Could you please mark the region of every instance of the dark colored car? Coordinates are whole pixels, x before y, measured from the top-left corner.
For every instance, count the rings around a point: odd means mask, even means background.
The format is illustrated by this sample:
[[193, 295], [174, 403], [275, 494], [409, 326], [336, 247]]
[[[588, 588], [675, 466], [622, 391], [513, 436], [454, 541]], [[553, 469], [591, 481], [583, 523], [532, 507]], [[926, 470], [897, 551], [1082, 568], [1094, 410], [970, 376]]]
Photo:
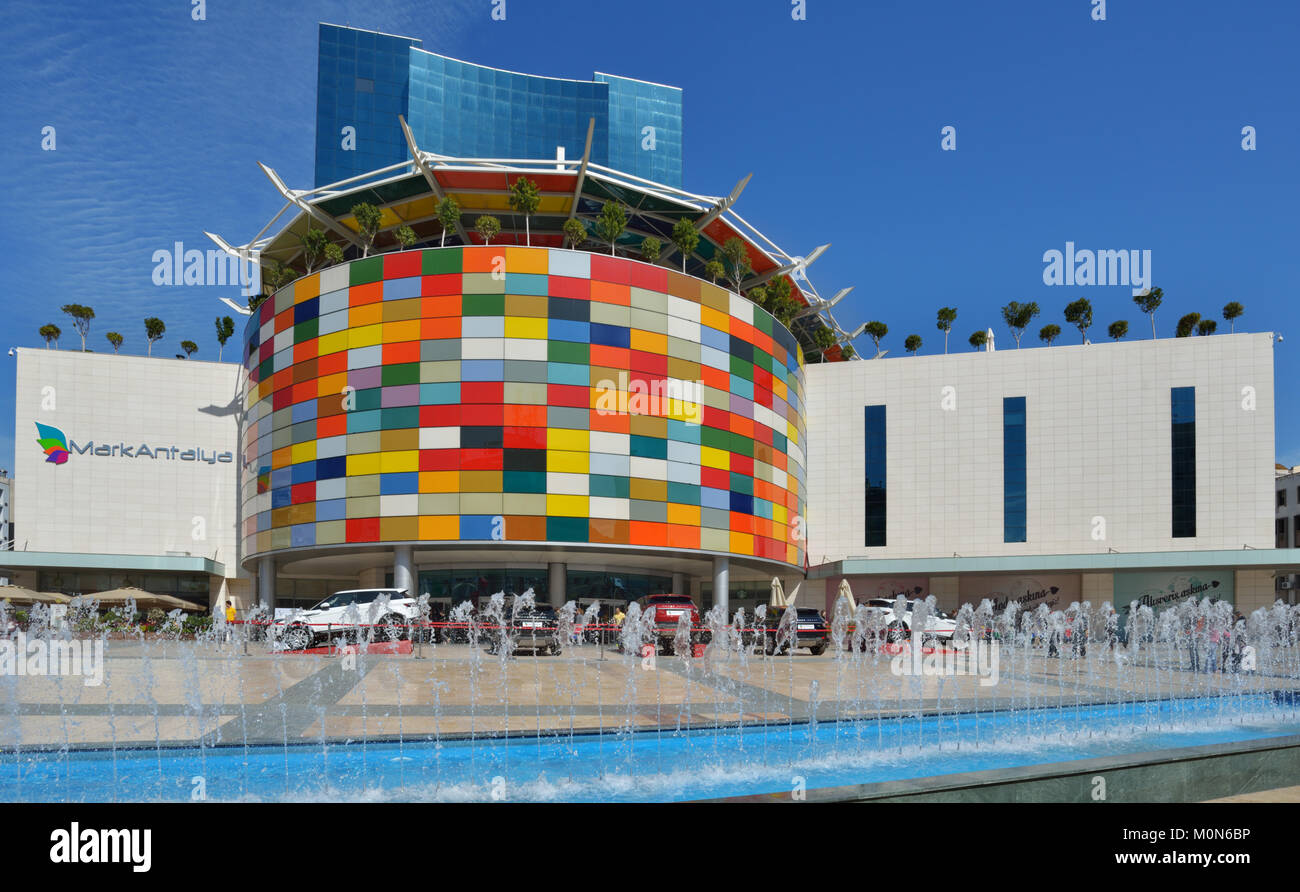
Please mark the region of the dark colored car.
[[[558, 654], [562, 648], [558, 630], [559, 618], [555, 609], [549, 605], [540, 604], [532, 607], [507, 608], [506, 619], [506, 630], [516, 650], [531, 650], [535, 653], [551, 655]], [[494, 654], [498, 652], [501, 639], [499, 629], [491, 629], [482, 633], [488, 638], [488, 651]]]
[[[795, 633], [797, 641], [793, 644], [794, 648], [809, 648], [813, 655], [821, 655], [829, 644], [829, 628], [818, 609], [801, 607], [797, 609], [797, 619]], [[777, 652], [778, 630], [784, 611], [778, 610], [768, 612], [763, 620], [764, 652], [771, 655]], [[783, 642], [781, 649], [782, 654], [790, 649], [790, 645]]]
[[[656, 627], [659, 649], [670, 654], [674, 652], [674, 643], [680, 620], [683, 615], [689, 615], [692, 629], [698, 630], [701, 625], [701, 621], [698, 608], [688, 595], [657, 594], [644, 597], [638, 600], [643, 613], [653, 612], [653, 621]], [[703, 639], [698, 631], [692, 631], [691, 643], [697, 643]]]

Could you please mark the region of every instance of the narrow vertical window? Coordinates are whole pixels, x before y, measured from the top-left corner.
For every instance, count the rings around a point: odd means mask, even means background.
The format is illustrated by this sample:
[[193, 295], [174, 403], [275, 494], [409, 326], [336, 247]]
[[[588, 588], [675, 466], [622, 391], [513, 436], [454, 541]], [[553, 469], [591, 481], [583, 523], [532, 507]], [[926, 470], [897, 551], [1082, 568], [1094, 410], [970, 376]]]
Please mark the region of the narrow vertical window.
[[1196, 536], [1196, 453], [1195, 420], [1195, 387], [1180, 387], [1171, 389], [1172, 498], [1172, 538], [1188, 538]]
[[865, 546], [877, 547], [886, 545], [886, 433], [885, 428], [886, 406], [865, 406]]
[[1004, 482], [1004, 542], [1013, 543], [1027, 542], [1027, 492], [1026, 397], [1006, 397], [1003, 402], [1003, 460]]

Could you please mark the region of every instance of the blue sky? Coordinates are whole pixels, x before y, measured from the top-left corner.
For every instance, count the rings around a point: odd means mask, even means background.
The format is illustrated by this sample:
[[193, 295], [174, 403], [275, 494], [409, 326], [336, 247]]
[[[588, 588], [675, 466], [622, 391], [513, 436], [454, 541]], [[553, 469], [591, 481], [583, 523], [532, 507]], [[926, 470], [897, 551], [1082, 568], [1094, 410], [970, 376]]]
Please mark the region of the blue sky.
[[[884, 346], [900, 356], [906, 334], [922, 335], [922, 355], [943, 350], [933, 314], [942, 305], [959, 308], [949, 350], [964, 350], [970, 332], [993, 326], [1002, 348], [1011, 346], [997, 309], [1010, 300], [1035, 300], [1044, 308], [1023, 343], [1037, 348], [1037, 328], [1052, 321], [1065, 328], [1060, 343], [1077, 342], [1061, 311], [1068, 301], [1086, 295], [1095, 307], [1094, 341], [1116, 319], [1128, 319], [1132, 338], [1151, 335], [1125, 287], [1046, 287], [1042, 254], [1072, 241], [1081, 248], [1148, 250], [1165, 302], [1155, 318], [1162, 337], [1189, 311], [1216, 318], [1230, 299], [1246, 305], [1238, 331], [1279, 331], [1289, 339], [1276, 347], [1277, 460], [1300, 465], [1296, 246], [1300, 119], [1295, 110], [1300, 4], [1282, 0], [1107, 0], [1107, 21], [1092, 21], [1092, 0], [807, 0], [807, 20], [794, 21], [789, 0], [667, 0], [588, 7], [542, 0], [506, 0], [506, 21], [491, 21], [492, 0], [278, 3], [208, 0], [205, 21], [192, 20], [190, 0], [6, 3], [0, 176], [4, 345], [36, 347], [42, 323], [60, 324], [64, 349], [79, 343], [60, 305], [78, 301], [97, 310], [88, 345], [109, 350], [104, 333], [124, 333], [124, 352], [144, 353], [143, 317], [163, 317], [168, 335], [155, 351], [171, 357], [185, 338], [199, 343], [198, 359], [216, 359], [215, 319], [230, 288], [154, 286], [152, 253], [177, 241], [206, 251], [205, 228], [243, 243], [282, 205], [254, 162], [265, 161], [297, 189], [312, 185], [317, 22], [325, 21], [420, 37], [425, 48], [479, 63], [546, 75], [588, 78], [597, 70], [682, 86], [685, 92], [685, 186], [696, 193], [723, 194], [746, 172], [755, 176], [736, 210], [794, 254], [829, 241], [833, 246], [810, 270], [823, 295], [855, 285], [835, 314], [847, 329], [874, 318], [890, 326]], [[14, 362], [0, 355], [0, 467], [14, 466]], [[944, 126], [956, 127], [957, 151], [940, 150]], [[1258, 150], [1243, 152], [1241, 130], [1256, 127]], [[40, 150], [44, 126], [56, 127], [56, 151]]]

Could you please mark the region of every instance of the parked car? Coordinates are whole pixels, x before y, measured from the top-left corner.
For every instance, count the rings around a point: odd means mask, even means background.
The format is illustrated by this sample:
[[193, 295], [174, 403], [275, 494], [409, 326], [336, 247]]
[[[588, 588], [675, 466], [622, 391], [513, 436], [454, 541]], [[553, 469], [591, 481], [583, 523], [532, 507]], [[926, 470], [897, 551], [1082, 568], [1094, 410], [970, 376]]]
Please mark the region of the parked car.
[[[895, 616], [895, 599], [870, 599], [866, 604], [870, 609], [881, 611], [884, 621], [884, 636], [887, 641], [894, 642], [910, 639], [912, 635], [912, 617], [916, 601], [912, 599], [908, 600], [906, 609], [902, 617]], [[923, 643], [934, 641], [951, 641], [956, 628], [956, 620], [939, 609], [927, 616], [926, 625], [922, 638]]]
[[[374, 618], [373, 639], [377, 641], [395, 641], [409, 635], [409, 625], [419, 620], [417, 601], [404, 590], [385, 588], [338, 591], [310, 608], [273, 623], [266, 628], [269, 640], [281, 642], [288, 650], [302, 650], [327, 641], [334, 635], [353, 639], [366, 636], [370, 630], [372, 605], [381, 595], [389, 598], [384, 614]], [[360, 628], [356, 628], [346, 617], [352, 604], [356, 606]]]
[[[680, 619], [684, 614], [689, 614], [692, 628], [697, 630], [702, 625], [698, 608], [688, 595], [656, 594], [637, 599], [643, 613], [652, 612], [656, 631], [658, 650], [668, 654], [674, 653], [674, 643]], [[692, 632], [692, 644], [702, 640], [701, 632]]]
[[[829, 644], [829, 629], [822, 615], [817, 609], [808, 607], [798, 607], [797, 614], [794, 649], [808, 647], [813, 655], [821, 655]], [[780, 623], [784, 615], [784, 610], [777, 609], [768, 611], [765, 615], [762, 626], [764, 641], [764, 652], [770, 655], [778, 653], [778, 635]], [[783, 654], [792, 647], [789, 643], [783, 643], [779, 650]]]
[[[505, 628], [516, 650], [531, 650], [535, 653], [551, 655], [560, 653], [562, 644], [558, 632], [559, 616], [551, 605], [539, 604], [531, 607], [524, 606], [507, 608]], [[489, 653], [499, 653], [501, 639], [500, 630], [494, 629], [486, 633]]]

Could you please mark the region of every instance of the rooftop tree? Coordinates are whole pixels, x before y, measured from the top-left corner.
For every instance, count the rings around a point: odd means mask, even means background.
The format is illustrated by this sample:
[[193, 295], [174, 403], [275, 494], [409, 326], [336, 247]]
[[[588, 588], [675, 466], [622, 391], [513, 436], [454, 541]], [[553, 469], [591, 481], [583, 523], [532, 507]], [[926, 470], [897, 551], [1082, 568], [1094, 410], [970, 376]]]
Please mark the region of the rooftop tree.
[[740, 294], [740, 285], [744, 278], [753, 271], [749, 261], [747, 248], [743, 240], [734, 236], [724, 243], [721, 252], [728, 269], [728, 277], [732, 280], [736, 293]]
[[881, 355], [880, 343], [888, 332], [888, 328], [885, 323], [878, 321], [870, 321], [864, 326], [864, 331], [872, 340], [876, 350], [876, 359]]
[[610, 245], [610, 255], [614, 256], [617, 242], [626, 230], [628, 219], [622, 204], [612, 201], [604, 203], [595, 224], [595, 232], [600, 240]]
[[148, 351], [147, 355], [151, 356], [152, 344], [163, 337], [165, 333], [165, 325], [162, 320], [156, 317], [149, 317], [144, 320], [148, 345]]
[[1020, 339], [1025, 330], [1039, 313], [1039, 305], [1035, 302], [1028, 302], [1023, 304], [1014, 301], [1003, 307], [1001, 311], [1004, 322], [1010, 330], [1019, 350], [1020, 344]]
[[920, 335], [912, 334], [906, 337], [904, 344], [905, 350], [910, 354], [915, 355], [922, 345], [922, 339]]
[[501, 231], [501, 226], [500, 222], [496, 217], [489, 215], [482, 215], [477, 218], [475, 222], [475, 230], [483, 241], [485, 245], [490, 245], [492, 241]]
[[373, 204], [366, 202], [360, 202], [351, 207], [350, 212], [356, 220], [359, 234], [363, 242], [363, 257], [368, 256], [370, 250], [372, 249], [382, 221], [382, 212]]
[[562, 227], [565, 241], [575, 250], [587, 240], [587, 231], [585, 226], [582, 221], [576, 218], [571, 218], [566, 220]]
[[436, 208], [437, 219], [442, 227], [442, 232], [440, 242], [440, 247], [445, 247], [445, 239], [448, 230], [453, 228], [458, 224], [461, 213], [461, 208], [455, 200], [449, 197], [445, 197], [438, 204]]
[[187, 359], [191, 357], [198, 350], [198, 346], [195, 342], [188, 340], [184, 340], [180, 342], [181, 348], [184, 352]]
[[646, 262], [653, 264], [657, 263], [663, 248], [662, 242], [657, 238], [650, 236], [643, 239], [641, 245], [641, 255]]
[[1202, 319], [1197, 324], [1197, 334], [1203, 336], [1215, 333], [1217, 326], [1217, 322], [1212, 319]]
[[698, 231], [693, 222], [685, 218], [681, 218], [675, 223], [671, 233], [670, 239], [682, 256], [682, 272], [685, 273], [687, 259], [695, 250], [698, 245], [700, 238]]
[[1151, 321], [1153, 339], [1157, 337], [1154, 316], [1156, 310], [1162, 304], [1163, 292], [1159, 287], [1145, 290], [1141, 293], [1133, 296], [1133, 301], [1142, 312], [1148, 315]]
[[1224, 320], [1230, 322], [1230, 333], [1235, 333], [1235, 319], [1240, 317], [1244, 312], [1243, 304], [1233, 301], [1225, 305], [1222, 312]]
[[971, 335], [968, 341], [973, 348], [977, 350], [981, 349], [987, 344], [987, 331], [983, 330], [978, 330]]
[[73, 320], [74, 328], [80, 336], [82, 353], [86, 349], [85, 344], [91, 323], [95, 316], [94, 310], [90, 307], [77, 304], [68, 304], [61, 307], [62, 312], [70, 316]]
[[344, 258], [344, 254], [342, 249], [338, 244], [331, 242], [325, 246], [323, 254], [326, 262], [331, 266], [333, 266], [343, 262]]
[[1200, 314], [1194, 312], [1185, 315], [1179, 319], [1176, 328], [1175, 336], [1180, 338], [1192, 336], [1200, 319]]
[[1080, 330], [1082, 343], [1087, 343], [1087, 331], [1093, 320], [1093, 311], [1090, 301], [1086, 298], [1080, 298], [1066, 305], [1065, 312], [1065, 320]]
[[117, 354], [124, 340], [123, 336], [116, 332], [108, 332], [105, 337], [110, 343], [113, 348], [114, 354]]
[[1126, 320], [1120, 320], [1110, 324], [1108, 328], [1108, 336], [1117, 341], [1122, 339], [1128, 334], [1128, 324]]
[[309, 226], [307, 233], [302, 237], [303, 251], [307, 274], [311, 274], [316, 266], [324, 255], [327, 245], [331, 244], [325, 232], [321, 229], [314, 228]]
[[223, 317], [218, 317], [215, 321], [216, 335], [219, 342], [219, 351], [218, 362], [222, 361], [222, 355], [225, 343], [232, 337], [235, 331], [235, 324], [230, 316]]
[[417, 237], [413, 229], [408, 225], [403, 224], [395, 229], [393, 234], [395, 242], [399, 245], [399, 250], [406, 250], [417, 241]]
[[1040, 328], [1039, 336], [1040, 340], [1047, 345], [1050, 346], [1054, 340], [1060, 336], [1061, 332], [1060, 326], [1053, 324], [1049, 324]]
[[957, 309], [950, 307], [944, 307], [939, 309], [937, 316], [937, 328], [944, 332], [944, 353], [948, 353], [948, 336], [957, 317]]
[[541, 199], [538, 184], [524, 176], [520, 176], [510, 187], [508, 198], [510, 206], [515, 212], [524, 216], [526, 229], [526, 244], [531, 246], [530, 225], [530, 218], [537, 211]]
[[726, 273], [726, 269], [721, 262], [715, 259], [707, 262], [704, 269], [705, 275], [709, 277], [715, 285], [719, 279], [725, 277]]
[[52, 323], [40, 327], [39, 332], [40, 335], [45, 341], [48, 350], [52, 342], [56, 350], [58, 347], [58, 340], [61, 335], [61, 329], [56, 325]]

